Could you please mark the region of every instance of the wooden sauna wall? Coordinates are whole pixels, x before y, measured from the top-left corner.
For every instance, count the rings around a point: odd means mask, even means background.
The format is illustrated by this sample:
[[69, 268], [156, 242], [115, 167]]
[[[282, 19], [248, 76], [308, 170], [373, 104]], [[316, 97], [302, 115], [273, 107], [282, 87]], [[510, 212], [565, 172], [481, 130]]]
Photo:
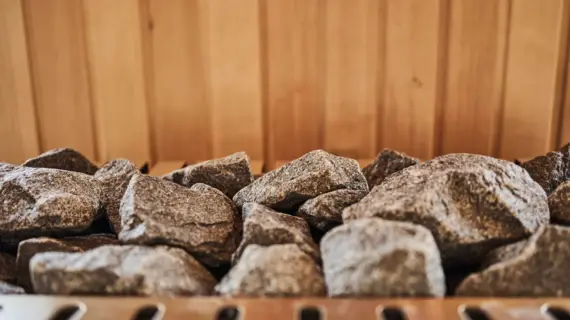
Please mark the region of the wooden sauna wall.
[[18, 162], [51, 148], [70, 146], [99, 161], [123, 156], [137, 161], [202, 160], [245, 149], [254, 160], [289, 160], [317, 147], [355, 158], [372, 158], [382, 147], [394, 148], [424, 159], [443, 153], [464, 152], [487, 154], [509, 159], [530, 157], [552, 149], [570, 139], [570, 93], [567, 88], [569, 0], [153, 0], [0, 0], [0, 161]]

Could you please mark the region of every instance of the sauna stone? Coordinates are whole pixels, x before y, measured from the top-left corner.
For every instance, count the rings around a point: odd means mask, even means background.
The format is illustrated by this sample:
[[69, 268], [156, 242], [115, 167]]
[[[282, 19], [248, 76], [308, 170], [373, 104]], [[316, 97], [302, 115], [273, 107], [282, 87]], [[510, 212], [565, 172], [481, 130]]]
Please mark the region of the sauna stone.
[[566, 180], [566, 165], [564, 161], [564, 155], [560, 152], [550, 152], [545, 155], [536, 157], [526, 162], [521, 165], [540, 186], [544, 189], [547, 194], [549, 194], [556, 189], [558, 185]]
[[413, 297], [440, 297], [445, 295], [445, 280], [437, 245], [429, 230], [422, 226], [404, 222], [389, 221], [375, 218], [354, 221], [334, 229], [325, 235], [321, 242], [321, 249], [324, 273], [329, 295], [335, 297], [341, 296], [350, 297], [398, 297], [402, 296]]
[[84, 156], [80, 153], [70, 148], [60, 148], [48, 151], [34, 158], [28, 160], [22, 165], [27, 167], [44, 168], [50, 168], [71, 171], [92, 175], [99, 169]]
[[281, 212], [295, 212], [302, 203], [319, 195], [339, 189], [347, 189], [368, 191], [367, 182], [355, 160], [333, 155], [322, 150], [315, 150], [275, 170], [265, 174], [238, 192], [233, 199], [239, 208], [246, 202], [253, 202], [262, 204]]
[[421, 163], [418, 159], [409, 156], [403, 153], [389, 149], [385, 149], [378, 154], [374, 162], [362, 169], [368, 183], [370, 190], [375, 186], [380, 184], [390, 175], [406, 168]]
[[240, 241], [240, 225], [241, 219], [233, 203], [221, 191], [203, 184], [196, 184], [191, 188], [187, 188], [158, 177], [143, 175], [135, 175], [130, 182], [121, 203], [120, 212], [122, 219], [122, 229], [118, 237], [122, 243], [151, 245], [158, 244], [164, 244], [183, 248], [203, 263], [213, 267], [229, 262]]
[[294, 244], [265, 246], [251, 245], [247, 246], [238, 262], [214, 289], [217, 293], [224, 296], [275, 297], [323, 296], [325, 292], [325, 285], [320, 267], [315, 263], [314, 259]]
[[130, 295], [151, 296], [204, 295], [210, 294], [216, 282], [210, 273], [190, 255], [178, 248], [134, 246], [110, 246], [100, 247], [81, 253], [48, 252], [36, 254], [30, 261], [30, 271], [35, 292], [40, 294], [77, 295], [91, 294], [96, 295]]
[[551, 225], [541, 227], [528, 241], [524, 241], [522, 247], [514, 250], [515, 254], [507, 257], [503, 260], [481, 271], [470, 276], [464, 280], [457, 290], [457, 295], [466, 296], [520, 296], [531, 297], [570, 296], [570, 279], [568, 275], [568, 261], [570, 261], [570, 228], [559, 226]]
[[187, 187], [190, 187], [197, 183], [204, 183], [222, 191], [225, 195], [231, 198], [241, 189], [250, 184], [254, 179], [250, 165], [250, 160], [245, 152], [239, 152], [223, 158], [211, 160], [188, 166], [165, 175], [163, 178]]
[[481, 263], [481, 268], [486, 268], [494, 264], [505, 261], [509, 260], [519, 255], [522, 251], [527, 245], [527, 240], [522, 240], [517, 242], [502, 246], [494, 249], [487, 254], [483, 260], [482, 265]]
[[0, 295], [7, 294], [24, 294], [25, 292], [26, 291], [22, 288], [13, 284], [2, 281], [0, 281]]
[[550, 212], [552, 222], [562, 224], [570, 224], [570, 181], [566, 181], [559, 185], [548, 197], [548, 201]]
[[265, 206], [254, 203], [245, 203], [242, 210], [244, 223], [243, 232], [243, 238], [232, 260], [237, 261], [247, 247], [254, 244], [263, 246], [267, 246], [279, 244], [294, 244], [318, 262], [320, 258], [319, 249], [312, 240], [309, 227], [307, 223], [304, 219], [275, 211]]
[[0, 253], [0, 281], [3, 281], [11, 283], [15, 283], [16, 279], [16, 257], [5, 253]]
[[304, 218], [311, 226], [324, 232], [328, 231], [338, 225], [342, 224], [342, 211], [347, 207], [361, 200], [367, 193], [366, 191], [345, 189], [340, 189], [320, 195], [307, 201], [298, 209], [297, 216]]
[[512, 243], [529, 236], [537, 230], [540, 226], [549, 222], [549, 213], [546, 195], [540, 185], [533, 181], [525, 170], [511, 162], [478, 155], [462, 154], [450, 154], [407, 168], [388, 177], [382, 184], [377, 186], [361, 201], [343, 210], [343, 220], [347, 222], [357, 219], [371, 217], [410, 222], [425, 226], [432, 232], [441, 251], [443, 263], [446, 268], [451, 268], [480, 263], [482, 258], [491, 250], [503, 244]]
[[103, 188], [103, 200], [107, 217], [114, 232], [118, 234], [121, 230], [121, 218], [119, 210], [121, 201], [131, 178], [139, 172], [135, 164], [127, 160], [121, 159], [117, 159], [107, 163], [96, 172], [94, 176], [101, 184]]
[[28, 239], [21, 242], [18, 247], [18, 251], [16, 263], [17, 267], [17, 281], [19, 285], [26, 289], [30, 290], [32, 286], [30, 279], [29, 267], [29, 263], [32, 257], [36, 254], [44, 252], [83, 252], [104, 245], [118, 244], [118, 240], [114, 236], [108, 235], [87, 235], [89, 236], [70, 237], [59, 239], [44, 237]]

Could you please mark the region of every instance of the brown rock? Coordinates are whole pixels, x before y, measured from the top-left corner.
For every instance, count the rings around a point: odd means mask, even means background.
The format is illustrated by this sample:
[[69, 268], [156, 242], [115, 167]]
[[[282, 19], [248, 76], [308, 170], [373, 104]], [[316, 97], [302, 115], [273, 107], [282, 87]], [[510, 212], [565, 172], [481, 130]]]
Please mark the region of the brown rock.
[[0, 253], [0, 281], [6, 281], [4, 282], [14, 283], [16, 280], [16, 259], [14, 256], [4, 253]]
[[50, 150], [34, 158], [28, 160], [22, 165], [27, 167], [44, 168], [48, 168], [72, 171], [92, 175], [96, 172], [98, 168], [79, 152], [69, 148], [62, 148]]
[[320, 195], [312, 199], [306, 201], [299, 209], [296, 215], [303, 218], [313, 227], [325, 232], [341, 224], [342, 224], [342, 211], [347, 207], [361, 200], [367, 193], [366, 191], [345, 189], [341, 189]]
[[551, 217], [551, 221], [555, 223], [566, 224], [570, 224], [570, 181], [567, 181], [560, 184], [548, 197], [548, 203]]
[[536, 157], [526, 162], [521, 165], [538, 184], [549, 194], [556, 189], [557, 186], [565, 180], [565, 174], [566, 170], [563, 153], [557, 152], [550, 152], [545, 155]]
[[402, 170], [406, 168], [421, 163], [418, 159], [406, 155], [406, 154], [390, 149], [385, 149], [379, 153], [374, 162], [362, 169], [368, 183], [370, 189], [377, 185], [381, 184], [389, 175]]
[[528, 240], [526, 239], [520, 241], [503, 246], [497, 248], [489, 252], [485, 257], [481, 265], [481, 269], [484, 269], [494, 264], [501, 262], [507, 261], [518, 256], [527, 245]]

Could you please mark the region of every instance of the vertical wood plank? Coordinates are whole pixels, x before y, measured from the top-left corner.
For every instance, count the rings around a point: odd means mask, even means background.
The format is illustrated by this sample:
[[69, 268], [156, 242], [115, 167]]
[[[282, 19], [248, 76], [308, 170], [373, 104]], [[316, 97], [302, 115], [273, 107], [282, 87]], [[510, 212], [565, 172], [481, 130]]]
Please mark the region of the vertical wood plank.
[[221, 157], [240, 150], [246, 151], [252, 159], [259, 159], [263, 158], [262, 115], [262, 93], [260, 53], [260, 37], [259, 0], [230, 1], [214, 0], [200, 0], [200, 9], [203, 13], [202, 28], [203, 32], [204, 54], [211, 112], [211, 132], [213, 148], [213, 157]]
[[18, 163], [39, 153], [39, 148], [29, 66], [26, 39], [26, 34], [22, 9], [20, 1], [14, 0], [0, 0], [0, 162]]
[[493, 155], [497, 141], [497, 129], [502, 102], [504, 66], [504, 60], [506, 48], [509, 0], [490, 1], [464, 0], [462, 1], [451, 1], [447, 70], [443, 132], [441, 146], [442, 153], [464, 152]]
[[138, 0], [84, 0], [87, 45], [90, 79], [92, 88], [93, 106], [96, 112], [98, 150], [101, 158], [106, 160], [118, 157], [126, 157], [138, 163], [150, 160], [150, 142], [147, 104], [145, 92], [145, 78], [142, 49], [141, 22], [141, 14]]
[[376, 133], [378, 74], [377, 70], [379, 55], [378, 48], [381, 30], [379, 19], [381, 1], [357, 0], [353, 1], [335, 0], [323, 2], [325, 13], [325, 32], [326, 68], [324, 80], [325, 84], [325, 130], [324, 147], [331, 152], [354, 158], [365, 158], [374, 156], [376, 152]]
[[499, 156], [507, 159], [532, 157], [554, 148], [556, 125], [555, 119], [558, 115], [558, 103], [560, 99], [559, 89], [563, 62], [567, 24], [566, 9], [563, 0], [546, 0], [538, 2], [531, 0], [518, 0], [512, 2], [508, 48], [503, 120], [502, 125], [502, 135]]
[[423, 1], [407, 0], [387, 0], [386, 43], [385, 71], [383, 101], [382, 146], [392, 148], [423, 159], [432, 158], [434, 149], [436, 105], [438, 97], [438, 58], [440, 43], [440, 31], [442, 0], [427, 0]]
[[43, 151], [55, 148], [66, 147], [73, 147], [91, 159], [96, 159], [95, 149], [93, 123], [89, 92], [83, 23], [83, 13], [81, 0], [66, 0], [38, 1], [26, 0], [24, 4], [27, 20], [29, 40], [29, 49], [38, 120], [39, 134]]

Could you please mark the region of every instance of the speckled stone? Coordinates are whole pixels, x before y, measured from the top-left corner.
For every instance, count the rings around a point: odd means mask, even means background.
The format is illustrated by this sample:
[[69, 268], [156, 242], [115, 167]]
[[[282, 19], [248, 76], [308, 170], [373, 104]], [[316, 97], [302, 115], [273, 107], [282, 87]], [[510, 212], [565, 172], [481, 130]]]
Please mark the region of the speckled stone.
[[482, 258], [491, 250], [501, 245], [511, 243], [527, 237], [549, 221], [549, 211], [544, 190], [532, 180], [526, 171], [514, 163], [485, 156], [466, 154], [451, 154], [436, 158], [393, 174], [380, 185], [376, 186], [364, 199], [342, 211], [345, 222], [360, 218], [375, 217], [391, 220], [406, 221], [425, 226], [432, 232], [441, 251], [443, 263], [446, 268], [451, 268], [480, 263]]
[[526, 239], [520, 241], [503, 246], [497, 248], [489, 252], [485, 257], [480, 267], [482, 270], [492, 265], [497, 263], [502, 262], [509, 260], [518, 256], [527, 245], [528, 240]]
[[546, 192], [548, 194], [555, 190], [557, 186], [565, 180], [566, 167], [564, 161], [564, 155], [559, 152], [550, 152], [543, 156], [539, 156], [521, 164], [522, 167], [528, 172], [532, 179], [536, 181]]
[[2, 281], [0, 281], [0, 295], [7, 294], [24, 294], [25, 292], [26, 291], [22, 288], [18, 286]]
[[183, 248], [203, 263], [213, 267], [229, 262], [240, 241], [240, 225], [241, 219], [233, 203], [221, 191], [203, 184], [196, 184], [191, 188], [187, 188], [158, 177], [142, 175], [136, 175], [131, 180], [121, 203], [120, 211], [122, 219], [122, 230], [119, 234], [119, 240], [124, 243], [137, 244], [164, 244]]
[[119, 210], [121, 201], [130, 180], [134, 175], [140, 173], [135, 165], [135, 164], [127, 160], [121, 159], [117, 159], [107, 163], [96, 172], [94, 176], [101, 184], [103, 188], [103, 200], [107, 217], [111, 226], [116, 234], [120, 233], [121, 229], [121, 218]]
[[32, 287], [30, 278], [29, 267], [29, 263], [32, 257], [37, 253], [50, 252], [83, 252], [103, 245], [118, 244], [118, 240], [114, 236], [106, 235], [88, 235], [90, 236], [72, 237], [58, 239], [46, 237], [34, 238], [22, 241], [19, 245], [16, 263], [17, 267], [17, 284], [30, 291]]
[[317, 261], [320, 261], [320, 256], [319, 249], [313, 241], [311, 237], [309, 226], [304, 219], [275, 211], [265, 206], [254, 203], [245, 203], [242, 210], [244, 223], [243, 230], [243, 238], [232, 259], [235, 263], [239, 258], [247, 247], [254, 244], [263, 246], [267, 246], [279, 244], [296, 244], [300, 249], [308, 254]]
[[5, 253], [0, 253], [0, 281], [6, 281], [4, 282], [14, 283], [16, 280], [16, 257]]
[[516, 250], [517, 255], [504, 260], [491, 266], [479, 273], [473, 274], [464, 280], [455, 293], [462, 296], [504, 296], [531, 297], [570, 296], [570, 277], [568, 277], [568, 264], [570, 260], [570, 228], [552, 225], [542, 227], [527, 241], [522, 249]]
[[27, 167], [46, 168], [58, 169], [77, 172], [92, 175], [96, 172], [98, 168], [79, 152], [69, 148], [60, 148], [48, 151], [34, 158], [28, 160], [22, 165]]
[[570, 224], [570, 181], [566, 181], [559, 185], [548, 197], [548, 203], [550, 211], [551, 219], [552, 223], [566, 224]]
[[103, 246], [81, 253], [46, 252], [35, 255], [30, 262], [30, 269], [35, 292], [42, 294], [75, 295], [91, 294], [98, 295], [136, 295], [149, 296], [206, 295], [210, 294], [216, 282], [210, 273], [190, 255], [178, 248], [134, 246]]
[[421, 226], [403, 222], [388, 221], [374, 218], [357, 220], [334, 229], [325, 235], [321, 242], [321, 248], [325, 278], [329, 295], [334, 297], [338, 296], [357, 297], [396, 297], [403, 296], [440, 297], [445, 294], [445, 281], [438, 248], [429, 230]]
[[72, 234], [87, 229], [98, 216], [98, 212], [101, 207], [101, 200], [102, 189], [98, 181], [91, 176], [75, 172], [53, 169], [21, 167], [4, 168], [0, 172], [0, 225], [0, 234], [5, 238], [17, 238], [22, 239], [36, 236]]
[[241, 208], [244, 203], [249, 202], [260, 203], [281, 212], [295, 212], [302, 203], [321, 194], [340, 189], [348, 189], [368, 191], [368, 186], [356, 160], [346, 158], [333, 155], [322, 150], [315, 150], [275, 170], [265, 174], [246, 187], [240, 190], [233, 199], [237, 206]]
[[347, 207], [361, 200], [367, 193], [366, 191], [345, 189], [341, 189], [323, 194], [307, 201], [300, 207], [296, 215], [303, 218], [313, 227], [322, 231], [328, 231], [336, 226], [342, 224], [342, 211]]
[[314, 260], [296, 245], [292, 244], [285, 245], [274, 245], [267, 247], [251, 245], [246, 248], [239, 261], [221, 281], [214, 290], [224, 296], [276, 297], [323, 296], [325, 292], [325, 286], [321, 270]]
[[231, 198], [241, 189], [250, 184], [254, 179], [250, 165], [250, 160], [245, 152], [239, 152], [223, 158], [211, 160], [187, 166], [181, 169], [172, 172], [163, 176], [166, 179], [190, 188], [195, 183], [204, 183], [222, 191], [227, 196]]
[[406, 168], [420, 163], [420, 161], [416, 158], [411, 157], [403, 153], [389, 149], [383, 149], [377, 156], [374, 162], [362, 169], [368, 183], [370, 190], [375, 186], [380, 184], [390, 175]]

